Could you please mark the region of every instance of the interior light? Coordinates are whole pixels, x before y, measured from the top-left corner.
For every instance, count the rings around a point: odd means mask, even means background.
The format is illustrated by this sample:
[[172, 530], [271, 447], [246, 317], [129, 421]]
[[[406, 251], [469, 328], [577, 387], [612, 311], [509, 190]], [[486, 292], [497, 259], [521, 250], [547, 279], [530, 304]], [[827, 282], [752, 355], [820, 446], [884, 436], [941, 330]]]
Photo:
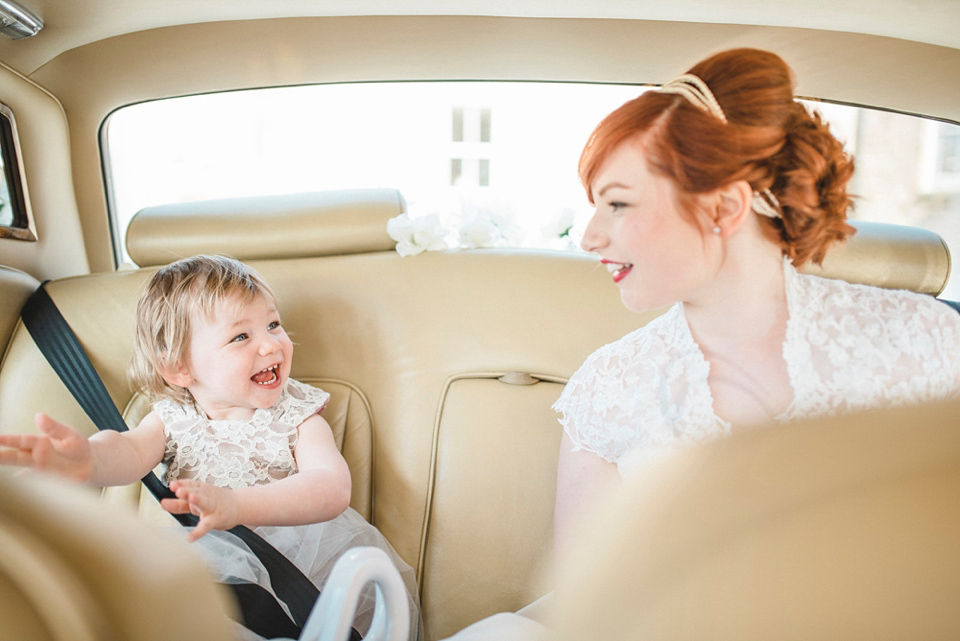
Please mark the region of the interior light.
[[13, 39], [19, 39], [35, 35], [43, 26], [42, 20], [25, 8], [10, 0], [0, 0], [0, 33]]

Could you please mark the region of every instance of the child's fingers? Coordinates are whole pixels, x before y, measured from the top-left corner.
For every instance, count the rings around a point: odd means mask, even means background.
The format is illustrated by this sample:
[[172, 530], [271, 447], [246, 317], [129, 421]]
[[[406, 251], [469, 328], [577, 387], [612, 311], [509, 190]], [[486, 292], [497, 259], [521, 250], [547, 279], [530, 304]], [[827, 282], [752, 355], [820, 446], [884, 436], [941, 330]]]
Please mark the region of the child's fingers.
[[193, 530], [189, 532], [186, 538], [187, 542], [194, 542], [209, 532], [213, 527], [210, 520], [201, 518], [197, 525]]
[[170, 483], [169, 487], [174, 493], [183, 498], [192, 490], [196, 490], [204, 485], [200, 482], [191, 480], [176, 480]]
[[0, 434], [0, 447], [4, 448], [8, 448], [12, 450], [32, 450], [35, 446], [38, 436], [30, 434]]
[[36, 454], [38, 446], [45, 437], [39, 437], [35, 435], [3, 435], [0, 439], [0, 464], [19, 466], [30, 466], [36, 464]]
[[179, 499], [166, 498], [161, 500], [161, 507], [172, 514], [184, 514], [190, 512], [190, 505], [188, 501]]
[[75, 430], [71, 427], [52, 418], [43, 413], [39, 413], [35, 415], [34, 420], [36, 427], [51, 438], [60, 440], [65, 438], [74, 434]]

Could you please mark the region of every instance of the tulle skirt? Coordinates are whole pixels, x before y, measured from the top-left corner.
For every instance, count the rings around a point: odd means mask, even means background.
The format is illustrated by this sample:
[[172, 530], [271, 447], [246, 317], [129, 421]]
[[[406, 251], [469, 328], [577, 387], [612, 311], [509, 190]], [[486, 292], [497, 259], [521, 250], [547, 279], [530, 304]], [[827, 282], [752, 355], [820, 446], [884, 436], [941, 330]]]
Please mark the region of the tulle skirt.
[[[401, 559], [383, 535], [351, 507], [331, 521], [295, 526], [259, 526], [253, 530], [287, 557], [322, 591], [324, 582], [340, 556], [351, 548], [359, 546], [374, 546], [386, 551], [395, 564], [407, 588], [410, 611], [410, 641], [421, 639], [420, 611], [415, 574], [412, 568]], [[212, 531], [193, 544], [201, 553], [211, 571], [224, 583], [244, 582], [258, 584], [275, 595], [267, 571], [253, 552], [238, 538], [226, 532]], [[374, 604], [374, 591], [372, 587], [365, 591], [358, 608], [354, 626], [361, 634], [365, 634], [372, 619]], [[244, 640], [258, 640], [263, 638], [243, 627], [237, 635]]]

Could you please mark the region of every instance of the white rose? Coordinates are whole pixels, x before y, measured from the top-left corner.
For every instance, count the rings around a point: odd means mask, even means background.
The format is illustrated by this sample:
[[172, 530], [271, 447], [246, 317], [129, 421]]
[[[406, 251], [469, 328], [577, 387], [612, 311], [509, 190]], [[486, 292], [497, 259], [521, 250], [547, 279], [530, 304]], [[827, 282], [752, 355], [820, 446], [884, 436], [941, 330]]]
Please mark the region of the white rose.
[[501, 238], [501, 231], [495, 223], [488, 218], [478, 216], [464, 222], [459, 229], [459, 239], [461, 247], [470, 248], [475, 248], [494, 247]]
[[397, 242], [396, 250], [402, 256], [409, 256], [418, 254], [426, 250], [434, 251], [446, 249], [447, 245], [445, 240], [446, 232], [442, 225], [438, 214], [432, 214], [412, 219], [404, 213], [389, 220], [387, 224], [388, 235]]

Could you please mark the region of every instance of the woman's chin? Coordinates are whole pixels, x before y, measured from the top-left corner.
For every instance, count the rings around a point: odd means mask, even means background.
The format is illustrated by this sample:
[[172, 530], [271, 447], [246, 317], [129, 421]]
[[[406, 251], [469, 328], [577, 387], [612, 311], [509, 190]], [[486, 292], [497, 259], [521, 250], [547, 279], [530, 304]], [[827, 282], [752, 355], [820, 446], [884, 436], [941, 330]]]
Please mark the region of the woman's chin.
[[630, 292], [625, 290], [621, 290], [621, 300], [623, 304], [629, 311], [637, 313], [644, 313], [665, 307], [671, 304], [671, 301], [663, 301], [650, 296], [638, 295], [634, 292]]

